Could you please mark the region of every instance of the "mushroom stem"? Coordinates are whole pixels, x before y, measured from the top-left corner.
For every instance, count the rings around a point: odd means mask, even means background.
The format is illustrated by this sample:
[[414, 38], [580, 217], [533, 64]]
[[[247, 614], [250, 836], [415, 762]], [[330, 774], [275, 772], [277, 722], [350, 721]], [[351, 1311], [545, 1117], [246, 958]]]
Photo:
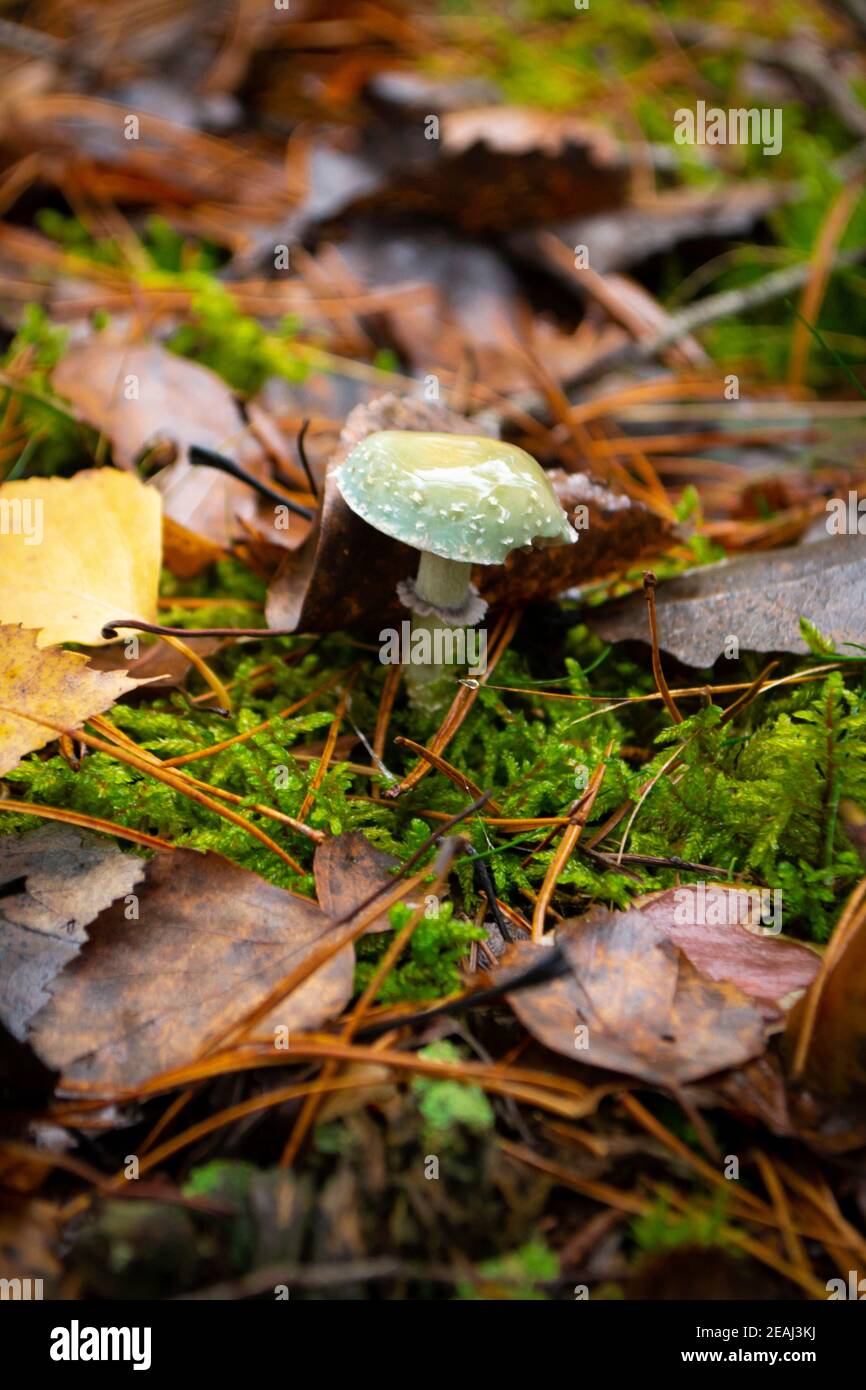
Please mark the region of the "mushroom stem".
[[422, 552], [415, 582], [398, 585], [398, 591], [402, 601], [412, 610], [411, 645], [412, 658], [405, 671], [407, 689], [411, 704], [429, 714], [435, 714], [451, 693], [451, 686], [444, 678], [454, 665], [454, 657], [459, 649], [454, 640], [458, 631], [479, 620], [486, 608], [471, 585], [471, 563], [447, 559], [426, 551]]
[[415, 595], [424, 603], [439, 610], [462, 610], [469, 595], [471, 570], [471, 563], [443, 558], [428, 551], [422, 551], [415, 583]]

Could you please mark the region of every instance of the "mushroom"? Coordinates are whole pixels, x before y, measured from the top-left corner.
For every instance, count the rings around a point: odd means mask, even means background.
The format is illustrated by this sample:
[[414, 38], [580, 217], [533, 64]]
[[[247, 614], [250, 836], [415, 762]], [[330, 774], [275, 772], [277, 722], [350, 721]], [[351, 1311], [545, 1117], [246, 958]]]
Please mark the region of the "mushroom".
[[[336, 484], [347, 505], [371, 526], [421, 552], [416, 577], [401, 581], [396, 588], [402, 603], [412, 611], [412, 652], [417, 651], [416, 633], [423, 628], [434, 639], [438, 630], [472, 627], [481, 621], [487, 608], [471, 581], [471, 566], [501, 564], [517, 548], [575, 543], [577, 539], [543, 469], [523, 448], [491, 438], [450, 433], [386, 430], [370, 434], [356, 446], [335, 473]], [[413, 702], [432, 711], [438, 700], [431, 687], [451, 662], [433, 658], [422, 665], [414, 658], [407, 667], [407, 682]]]

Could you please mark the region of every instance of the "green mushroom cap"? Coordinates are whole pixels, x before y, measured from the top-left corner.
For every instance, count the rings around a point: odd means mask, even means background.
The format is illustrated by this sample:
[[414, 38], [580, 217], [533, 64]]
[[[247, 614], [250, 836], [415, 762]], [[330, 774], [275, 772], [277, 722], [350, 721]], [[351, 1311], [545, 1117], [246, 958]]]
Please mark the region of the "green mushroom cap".
[[336, 471], [335, 481], [348, 506], [374, 528], [415, 548], [447, 559], [480, 564], [502, 564], [510, 552], [522, 546], [567, 544], [578, 540], [544, 471], [528, 453], [516, 446], [487, 437], [448, 433], [393, 430], [373, 433], [360, 442]]

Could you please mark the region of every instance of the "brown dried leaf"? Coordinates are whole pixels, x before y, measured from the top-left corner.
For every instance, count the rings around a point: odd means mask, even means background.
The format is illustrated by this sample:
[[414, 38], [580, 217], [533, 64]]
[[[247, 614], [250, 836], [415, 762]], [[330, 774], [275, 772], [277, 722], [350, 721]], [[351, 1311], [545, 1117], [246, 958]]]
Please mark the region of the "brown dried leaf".
[[810, 1092], [819, 1099], [829, 1097], [856, 1102], [860, 1123], [863, 1118], [863, 1102], [866, 1097], [866, 913], [861, 910], [844, 942], [835, 950], [833, 937], [827, 949], [824, 972], [813, 986], [813, 993], [789, 1014], [785, 1042], [790, 1057], [793, 1053], [810, 1006], [815, 1005], [814, 1021], [811, 1025], [802, 1078]]
[[[157, 476], [156, 483], [163, 496], [165, 513], [172, 521], [223, 548], [238, 532], [239, 518], [255, 524], [259, 511], [256, 495], [249, 486], [221, 472], [188, 462], [187, 449], [194, 444], [223, 454], [263, 479], [268, 471], [261, 448], [247, 428], [230, 388], [214, 373], [153, 343], [131, 345], [117, 335], [101, 334], [90, 341], [70, 349], [59, 362], [53, 374], [53, 387], [72, 402], [82, 418], [110, 439], [116, 462], [129, 469], [146, 450], [166, 442], [176, 450], [176, 459]], [[131, 377], [138, 382], [138, 394], [127, 400], [125, 384]], [[271, 525], [268, 532], [277, 541], [280, 537]]]
[[144, 873], [144, 860], [118, 850], [111, 841], [71, 826], [46, 825], [36, 830], [0, 838], [0, 1019], [18, 1040], [24, 1040], [29, 1019], [48, 1002], [47, 986], [79, 951], [87, 938], [86, 925], [115, 900], [131, 892]]
[[[838, 535], [808, 545], [746, 555], [689, 572], [660, 584], [655, 593], [660, 646], [685, 664], [700, 668], [711, 665], [723, 652], [730, 634], [736, 635], [741, 651], [806, 653], [809, 649], [800, 632], [799, 619], [803, 616], [840, 647], [847, 643], [866, 643], [866, 567], [861, 537]], [[605, 641], [649, 640], [644, 596], [633, 595], [596, 610], [586, 619]]]
[[[802, 943], [770, 934], [761, 924], [761, 903], [754, 890], [717, 884], [698, 885], [690, 884], [645, 898], [637, 904], [647, 929], [659, 943], [666, 940], [682, 951], [699, 971], [713, 980], [732, 982], [753, 998], [772, 1002], [778, 1008], [790, 1007], [792, 997], [808, 988], [820, 970], [821, 958], [818, 952]], [[574, 920], [575, 928], [592, 921], [610, 920], [612, 915], [600, 910]]]
[[[62, 1072], [67, 1080], [100, 1088], [133, 1087], [157, 1073], [187, 1063], [244, 1017], [333, 928], [318, 906], [276, 887], [215, 854], [180, 850], [156, 856], [147, 866], [145, 883], [139, 892], [139, 919], [128, 921], [121, 903], [107, 910], [91, 925], [87, 947], [56, 981], [50, 1002], [33, 1020], [30, 1037], [39, 1056]], [[273, 1041], [277, 1025], [292, 1031], [315, 1027], [339, 1012], [351, 996], [354, 952], [349, 945], [308, 978], [256, 1030], [255, 1037]]]
[[[394, 881], [392, 871], [400, 862], [392, 856], [376, 849], [361, 832], [348, 832], [326, 839], [316, 850], [313, 867], [319, 904], [330, 919], [337, 920], [348, 918], [379, 889], [391, 885]], [[390, 930], [389, 914], [385, 912], [371, 923], [366, 932]]]
[[[334, 470], [358, 442], [371, 433], [383, 429], [411, 429], [476, 434], [479, 426], [439, 405], [389, 394], [353, 410], [348, 416], [337, 451], [331, 459], [316, 527], [301, 548], [286, 556], [269, 592], [267, 611], [268, 625], [310, 631], [326, 631], [355, 626], [378, 629], [408, 616], [396, 596], [396, 583], [417, 571], [417, 551], [372, 529], [346, 506], [333, 481]], [[650, 549], [660, 547], [666, 534], [665, 524], [643, 506], [592, 481], [585, 475], [552, 471], [550, 479], [567, 512], [580, 502], [588, 506], [589, 524], [575, 545], [512, 553], [504, 566], [475, 567], [473, 578], [484, 598], [494, 604], [516, 604], [551, 597], [573, 586], [618, 569]], [[375, 547], [376, 565], [365, 563], [371, 546]]]
[[[571, 967], [571, 973], [540, 986], [516, 991], [507, 997], [522, 1023], [544, 1045], [576, 1061], [630, 1075], [660, 1086], [678, 1086], [747, 1062], [765, 1051], [767, 1029], [761, 1010], [733, 983], [708, 981], [670, 942], [656, 940], [641, 911], [631, 911], [561, 928], [556, 935]], [[525, 943], [519, 943], [511, 957], [522, 968], [532, 963], [546, 948]], [[588, 1029], [585, 1048], [574, 1029], [582, 1024]]]
[[[123, 671], [140, 681], [147, 681], [152, 689], [181, 687], [193, 663], [181, 651], [159, 640], [151, 645], [143, 648], [139, 656], [133, 659], [126, 659], [123, 654], [123, 648], [116, 645], [94, 653], [90, 658], [90, 667], [102, 671]], [[219, 639], [190, 637], [184, 644], [199, 656], [206, 659], [223, 646]]]

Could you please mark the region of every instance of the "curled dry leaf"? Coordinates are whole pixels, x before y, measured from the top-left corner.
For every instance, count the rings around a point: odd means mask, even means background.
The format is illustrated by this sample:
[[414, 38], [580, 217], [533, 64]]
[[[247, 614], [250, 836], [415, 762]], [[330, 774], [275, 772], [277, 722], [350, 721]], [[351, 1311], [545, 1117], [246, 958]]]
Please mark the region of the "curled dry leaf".
[[155, 620], [161, 555], [161, 509], [158, 494], [134, 476], [108, 468], [82, 471], [69, 479], [39, 477], [0, 484], [0, 502], [13, 524], [0, 528], [0, 622], [39, 630], [38, 645], [43, 647], [64, 641], [103, 646], [102, 626], [114, 619]]
[[[479, 426], [439, 405], [389, 394], [350, 412], [327, 474], [317, 524], [301, 548], [285, 557], [269, 592], [267, 611], [268, 625], [308, 631], [326, 631], [355, 626], [379, 629], [385, 623], [398, 623], [408, 615], [396, 596], [396, 583], [415, 574], [417, 551], [374, 530], [347, 507], [334, 483], [334, 471], [353, 448], [368, 435], [383, 428], [477, 434]], [[552, 597], [571, 587], [622, 568], [643, 553], [662, 548], [667, 531], [665, 523], [641, 505], [592, 481], [587, 475], [553, 471], [549, 477], [565, 510], [571, 515], [579, 503], [588, 506], [589, 527], [581, 530], [579, 544], [534, 551], [514, 551], [503, 566], [475, 567], [472, 577], [483, 597], [493, 604], [520, 604]], [[366, 563], [371, 546], [375, 547], [376, 565]]]
[[[153, 343], [130, 345], [109, 334], [102, 334], [87, 343], [71, 348], [58, 363], [53, 375], [54, 388], [72, 402], [82, 418], [109, 438], [116, 462], [123, 468], [132, 468], [136, 460], [155, 446], [168, 444], [177, 456], [156, 478], [168, 519], [223, 548], [238, 534], [240, 520], [255, 524], [259, 511], [256, 495], [248, 485], [217, 470], [189, 463], [187, 452], [193, 444], [221, 453], [263, 480], [268, 472], [263, 452], [246, 425], [229, 387], [214, 373]], [[147, 387], [128, 400], [123, 386], [131, 377]], [[279, 543], [280, 533], [269, 525], [268, 536]]]
[[40, 650], [37, 645], [37, 633], [15, 626], [1, 626], [0, 634], [0, 776], [12, 769], [26, 753], [42, 747], [57, 737], [56, 730], [40, 726], [34, 719], [44, 719], [73, 729], [91, 716], [105, 711], [122, 695], [145, 683], [118, 671], [101, 673], [91, 669], [84, 655], [59, 649]]
[[[815, 979], [822, 965], [819, 953], [808, 945], [771, 934], [776, 925], [771, 918], [774, 902], [771, 890], [750, 889], [719, 884], [689, 884], [644, 898], [637, 905], [649, 934], [659, 941], [669, 941], [686, 955], [694, 966], [710, 979], [734, 983], [753, 999], [769, 1001], [774, 1010], [788, 1007]], [[588, 922], [612, 920], [616, 915], [600, 910], [573, 921], [576, 930]]]
[[[564, 926], [556, 935], [568, 961], [571, 973], [540, 986], [516, 991], [508, 999], [524, 1026], [544, 1045], [576, 1062], [623, 1073], [660, 1086], [679, 1086], [743, 1064], [764, 1053], [768, 1032], [766, 1012], [734, 983], [710, 980], [693, 966], [685, 954], [651, 930], [641, 910], [612, 914], [595, 914], [586, 922]], [[509, 963], [525, 968], [546, 949], [523, 941], [509, 952]]]
[[0, 1019], [17, 1039], [24, 1039], [28, 1020], [48, 1001], [46, 986], [79, 951], [87, 938], [86, 925], [113, 902], [131, 892], [144, 873], [144, 860], [118, 850], [109, 840], [70, 826], [47, 825], [34, 831], [0, 837]]
[[[377, 891], [393, 883], [393, 870], [399, 862], [396, 858], [377, 849], [359, 832], [348, 832], [329, 838], [316, 848], [313, 867], [319, 904], [328, 917], [336, 921], [350, 917]], [[368, 932], [389, 930], [390, 924], [386, 911], [369, 925]]]
[[[279, 888], [215, 854], [180, 850], [157, 855], [147, 866], [145, 882], [138, 892], [138, 918], [129, 920], [121, 902], [104, 911], [90, 926], [88, 946], [55, 981], [50, 1001], [32, 1021], [30, 1037], [38, 1055], [71, 1082], [85, 1083], [97, 1090], [134, 1087], [157, 1073], [188, 1063], [239, 1022], [332, 930], [331, 921], [315, 904]], [[341, 1011], [351, 995], [354, 953], [349, 945], [304, 981], [256, 1030], [255, 1037], [273, 1042], [278, 1025], [292, 1031], [313, 1028]]]
[[[808, 545], [746, 555], [683, 574], [658, 586], [655, 595], [660, 646], [683, 663], [696, 667], [709, 666], [723, 653], [730, 634], [736, 634], [741, 651], [806, 653], [809, 649], [800, 632], [800, 618], [805, 617], [844, 651], [844, 643], [866, 643], [866, 567], [862, 537], [838, 535]], [[586, 620], [606, 641], [649, 640], [644, 596], [634, 595], [594, 611]]]

